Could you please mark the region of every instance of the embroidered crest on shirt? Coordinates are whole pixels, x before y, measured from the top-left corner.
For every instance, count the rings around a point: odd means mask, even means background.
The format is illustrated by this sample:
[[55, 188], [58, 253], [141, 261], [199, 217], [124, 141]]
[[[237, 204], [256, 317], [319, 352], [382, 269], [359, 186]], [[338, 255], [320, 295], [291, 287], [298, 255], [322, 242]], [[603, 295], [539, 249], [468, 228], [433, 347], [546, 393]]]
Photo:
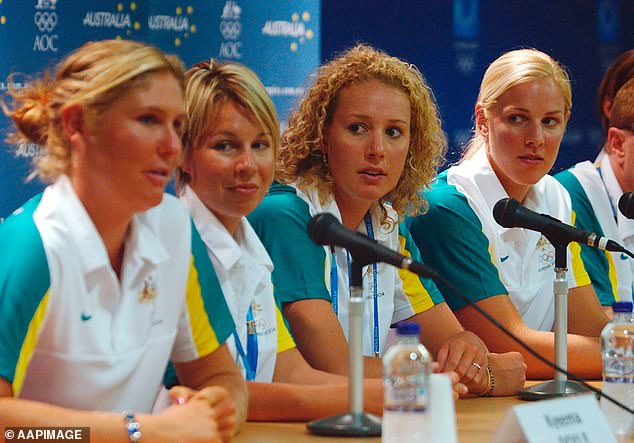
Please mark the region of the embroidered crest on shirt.
[[247, 318], [246, 325], [248, 334], [253, 334], [259, 336], [267, 336], [273, 333], [277, 333], [277, 328], [274, 320], [272, 324], [268, 324], [266, 317], [264, 316], [264, 309], [261, 304], [257, 303], [254, 299], [251, 304], [251, 308], [252, 318]]
[[554, 264], [555, 258], [555, 252], [550, 242], [546, 237], [542, 235], [539, 239], [537, 243], [536, 248], [538, 254], [540, 266], [537, 272], [541, 272], [552, 268]]
[[156, 297], [157, 293], [157, 289], [155, 280], [153, 275], [149, 275], [143, 282], [143, 289], [139, 293], [138, 299], [140, 303], [149, 303], [153, 301]]
[[549, 240], [543, 235], [539, 238], [539, 239], [537, 243], [536, 248], [541, 250], [541, 252], [545, 252], [546, 250], [547, 249], [551, 247], [551, 244]]

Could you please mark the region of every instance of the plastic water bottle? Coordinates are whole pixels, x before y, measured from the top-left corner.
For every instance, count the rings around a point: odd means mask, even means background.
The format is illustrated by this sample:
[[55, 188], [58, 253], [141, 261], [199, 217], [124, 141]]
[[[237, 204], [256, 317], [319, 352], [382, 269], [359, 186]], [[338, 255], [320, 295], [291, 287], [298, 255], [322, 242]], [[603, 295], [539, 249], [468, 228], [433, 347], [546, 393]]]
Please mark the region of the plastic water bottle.
[[427, 442], [431, 441], [431, 414], [429, 409], [431, 368], [432, 361], [429, 353], [419, 341], [420, 327], [415, 323], [400, 323], [397, 328], [397, 343], [388, 349], [383, 359], [384, 409], [382, 423], [382, 443]]
[[[603, 366], [603, 392], [629, 407], [634, 409], [634, 323], [632, 323], [632, 302], [614, 302], [613, 307], [614, 316], [612, 321], [606, 325], [601, 334]], [[601, 407], [608, 422], [619, 441], [626, 441], [632, 431], [633, 415], [606, 399], [601, 398]]]

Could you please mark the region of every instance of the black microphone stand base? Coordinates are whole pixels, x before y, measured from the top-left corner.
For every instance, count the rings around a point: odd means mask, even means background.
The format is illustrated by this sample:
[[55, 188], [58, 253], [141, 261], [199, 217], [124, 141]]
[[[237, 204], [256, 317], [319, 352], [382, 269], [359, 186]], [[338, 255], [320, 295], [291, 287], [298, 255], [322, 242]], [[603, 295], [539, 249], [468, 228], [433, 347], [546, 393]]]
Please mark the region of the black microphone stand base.
[[550, 380], [520, 391], [519, 391], [518, 395], [520, 399], [532, 401], [567, 396], [593, 392], [579, 382], [568, 380]]
[[314, 421], [308, 423], [307, 427], [311, 433], [324, 436], [339, 436], [360, 437], [381, 436], [381, 418], [374, 415], [365, 413], [345, 413]]

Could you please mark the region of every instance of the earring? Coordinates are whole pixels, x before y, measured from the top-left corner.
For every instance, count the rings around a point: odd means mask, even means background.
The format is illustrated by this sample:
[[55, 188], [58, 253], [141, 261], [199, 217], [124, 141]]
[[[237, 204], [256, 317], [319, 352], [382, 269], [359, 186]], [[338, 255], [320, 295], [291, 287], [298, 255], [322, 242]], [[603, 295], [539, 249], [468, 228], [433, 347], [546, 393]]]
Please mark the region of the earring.
[[322, 156], [322, 162], [326, 168], [327, 169], [329, 170], [328, 158], [326, 153], [325, 152]]

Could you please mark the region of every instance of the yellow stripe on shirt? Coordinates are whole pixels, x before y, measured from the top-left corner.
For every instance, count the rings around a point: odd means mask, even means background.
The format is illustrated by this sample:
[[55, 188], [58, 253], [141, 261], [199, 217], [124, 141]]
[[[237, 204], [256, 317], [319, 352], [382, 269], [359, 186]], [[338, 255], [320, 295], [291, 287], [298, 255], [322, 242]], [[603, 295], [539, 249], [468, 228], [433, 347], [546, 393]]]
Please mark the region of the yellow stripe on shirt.
[[14, 377], [12, 385], [13, 394], [16, 398], [20, 394], [28, 367], [30, 361], [37, 344], [39, 334], [45, 315], [49, 299], [50, 288], [40, 302], [31, 320], [23, 343], [20, 352], [17, 363]]
[[[570, 242], [570, 248], [572, 256], [572, 268], [573, 274], [577, 287], [587, 286], [591, 284], [590, 278], [586, 270], [581, 257], [581, 247], [579, 243], [575, 242]], [[576, 212], [572, 210], [571, 219], [571, 224], [575, 227]]]
[[611, 284], [613, 296], [615, 301], [619, 301], [620, 299], [618, 289], [618, 277], [615, 264], [613, 260], [612, 253], [608, 251], [604, 251], [608, 264], [608, 276]]
[[187, 310], [189, 315], [191, 332], [195, 343], [199, 358], [209, 354], [217, 349], [220, 345], [209, 319], [205, 308], [198, 276], [198, 272], [194, 264], [194, 257], [191, 255], [190, 264], [190, 270], [188, 278], [186, 297]]
[[[492, 244], [489, 240], [488, 244], [489, 244], [488, 248], [489, 258], [494, 267], [497, 269], [498, 273], [498, 278], [501, 283], [502, 281], [502, 276], [501, 271], [493, 257], [494, 257], [494, 253], [493, 251]], [[482, 231], [483, 235], [488, 239], [488, 237], [486, 237], [486, 233], [483, 229]]]
[[[399, 268], [398, 273], [402, 281], [403, 289], [416, 315], [427, 310], [435, 306], [435, 305], [429, 293], [423, 285], [418, 276], [410, 271]], [[411, 254], [405, 247], [406, 240], [404, 236], [399, 235], [399, 239], [401, 254], [411, 258]]]
[[296, 347], [295, 343], [288, 329], [280, 311], [276, 304], [275, 308], [276, 312], [277, 337], [277, 343], [278, 347], [277, 352], [280, 353], [285, 351]]

